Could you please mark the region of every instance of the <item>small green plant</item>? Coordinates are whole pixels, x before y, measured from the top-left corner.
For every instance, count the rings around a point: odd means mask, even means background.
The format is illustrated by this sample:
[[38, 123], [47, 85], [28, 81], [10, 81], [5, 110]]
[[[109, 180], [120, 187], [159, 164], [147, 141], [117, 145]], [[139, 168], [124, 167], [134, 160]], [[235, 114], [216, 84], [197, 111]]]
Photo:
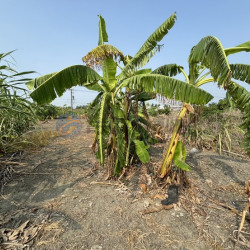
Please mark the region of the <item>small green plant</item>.
[[158, 111], [157, 107], [151, 106], [151, 107], [147, 109], [148, 114], [153, 117], [155, 117], [159, 114]]
[[35, 113], [39, 120], [52, 119], [58, 118], [61, 114], [62, 113], [61, 108], [55, 106], [51, 104], [43, 105], [34, 104], [34, 107]]
[[169, 114], [171, 110], [169, 106], [168, 105], [164, 105], [164, 107], [163, 108], [159, 108], [158, 111], [159, 114], [163, 114], [168, 115]]
[[159, 104], [152, 104], [151, 106], [147, 108], [147, 111], [149, 115], [154, 117], [160, 114], [164, 114], [167, 115], [169, 114], [171, 110], [169, 106], [167, 105], [165, 105], [162, 107], [161, 108]]
[[221, 110], [218, 104], [210, 104], [207, 108], [204, 107], [203, 111], [198, 114], [200, 115], [192, 116], [190, 117], [191, 123], [189, 124], [185, 133], [185, 141], [190, 145], [197, 148], [202, 149], [211, 149], [218, 150], [221, 155], [222, 150], [231, 151], [240, 151], [240, 145], [243, 138], [244, 132], [240, 127], [242, 120], [242, 116], [238, 110], [234, 109], [228, 110], [230, 109]]

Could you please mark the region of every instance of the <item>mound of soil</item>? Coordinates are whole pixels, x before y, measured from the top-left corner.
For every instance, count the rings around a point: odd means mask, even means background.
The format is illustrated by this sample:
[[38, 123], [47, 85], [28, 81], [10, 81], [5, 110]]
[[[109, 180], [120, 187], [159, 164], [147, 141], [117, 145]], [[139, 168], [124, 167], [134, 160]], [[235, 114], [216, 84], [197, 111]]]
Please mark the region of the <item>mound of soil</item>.
[[[45, 147], [34, 152], [27, 152], [13, 160], [23, 163], [13, 165], [12, 178], [3, 188], [0, 200], [0, 246], [5, 249], [137, 249], [233, 249], [237, 236], [237, 232], [241, 219], [240, 213], [249, 201], [244, 189], [245, 181], [250, 180], [249, 161], [245, 159], [236, 159], [226, 155], [220, 156], [216, 153], [204, 152], [189, 154], [188, 163], [194, 168], [188, 175], [192, 184], [189, 189], [179, 191], [178, 202], [170, 209], [160, 203], [166, 198], [166, 190], [153, 187], [153, 177], [148, 170], [158, 166], [164, 149], [164, 144], [158, 144], [151, 148], [151, 163], [142, 167], [135, 167], [130, 175], [118, 181], [105, 181], [106, 169], [100, 168], [90, 148], [93, 138], [93, 131], [85, 127], [80, 134], [71, 138], [59, 137], [55, 138]], [[243, 227], [240, 239], [237, 245], [238, 249], [248, 249], [250, 242], [250, 222], [246, 220]], [[56, 125], [53, 120], [47, 124], [43, 124], [45, 130], [56, 130]]]

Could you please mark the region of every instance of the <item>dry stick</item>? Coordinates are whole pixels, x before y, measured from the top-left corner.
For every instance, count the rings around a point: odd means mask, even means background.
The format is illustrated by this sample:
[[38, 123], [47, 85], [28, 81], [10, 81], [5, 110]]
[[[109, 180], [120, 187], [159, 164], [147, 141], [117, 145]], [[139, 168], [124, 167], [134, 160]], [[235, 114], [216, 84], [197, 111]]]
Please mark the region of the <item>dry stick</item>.
[[35, 238], [42, 229], [42, 226], [36, 228], [37, 230], [33, 236], [27, 241], [24, 243], [26, 244], [30, 242], [35, 239]]
[[20, 243], [8, 242], [4, 242], [0, 244], [5, 245], [18, 246], [23, 247], [29, 247], [29, 245], [24, 244]]
[[220, 202], [206, 194], [200, 190], [200, 192], [210, 200], [216, 204], [225, 208], [238, 215], [242, 216], [242, 213], [241, 213], [237, 210], [231, 207], [226, 204]]
[[[236, 241], [238, 240], [232, 239], [235, 243], [239, 243], [240, 244], [249, 248], [250, 248], [250, 244], [249, 244], [245, 242], [240, 241], [238, 242]], [[235, 249], [235, 248], [234, 247], [234, 249]]]
[[169, 210], [173, 208], [173, 204], [168, 205], [163, 206], [148, 208], [146, 209], [141, 212], [142, 215], [148, 214], [156, 212], [159, 212], [163, 210]]
[[0, 164], [11, 165], [21, 165], [25, 166], [28, 164], [24, 163], [11, 161], [0, 161]]
[[210, 205], [203, 205], [205, 204], [201, 205], [208, 208], [213, 208], [219, 210], [223, 210], [224, 212], [223, 208], [218, 207]]
[[236, 240], [235, 246], [236, 248], [236, 245], [239, 241], [240, 234], [244, 225], [246, 213], [247, 211], [250, 207], [250, 199], [249, 197], [249, 202], [245, 208], [244, 209], [242, 214], [242, 218], [238, 231], [237, 242]]
[[221, 150], [224, 152], [238, 156], [243, 157], [241, 158], [246, 158], [246, 156], [236, 153], [225, 150]]
[[124, 167], [121, 174], [118, 179], [119, 182], [124, 175], [126, 171], [126, 168]]
[[22, 172], [18, 172], [18, 174], [31, 175], [53, 175], [51, 174], [58, 175], [63, 175], [63, 173], [34, 173]]
[[119, 186], [122, 184], [117, 183], [103, 182], [92, 181], [90, 184], [92, 185], [95, 184], [106, 185], [110, 185]]

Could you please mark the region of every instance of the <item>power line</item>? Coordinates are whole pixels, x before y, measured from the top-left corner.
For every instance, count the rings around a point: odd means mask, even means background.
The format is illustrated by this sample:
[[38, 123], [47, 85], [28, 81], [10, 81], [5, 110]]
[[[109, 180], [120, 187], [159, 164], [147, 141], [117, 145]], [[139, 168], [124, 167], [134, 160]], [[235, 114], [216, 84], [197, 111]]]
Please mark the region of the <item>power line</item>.
[[73, 90], [79, 92], [83, 92], [96, 93], [96, 91], [86, 90]]

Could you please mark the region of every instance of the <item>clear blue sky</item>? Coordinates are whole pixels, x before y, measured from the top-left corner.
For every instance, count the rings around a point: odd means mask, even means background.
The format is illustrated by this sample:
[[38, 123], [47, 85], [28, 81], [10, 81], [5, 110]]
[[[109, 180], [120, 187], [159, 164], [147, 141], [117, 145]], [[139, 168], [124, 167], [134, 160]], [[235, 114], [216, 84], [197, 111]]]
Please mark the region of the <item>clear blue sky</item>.
[[[208, 1], [194, 0], [178, 0], [174, 1], [164, 0], [153, 1], [149, 0], [76, 0], [0, 0], [1, 12], [0, 16], [1, 44], [1, 53], [16, 49], [18, 50], [14, 53], [18, 71], [34, 70], [41, 75], [58, 71], [70, 65], [82, 64], [81, 58], [97, 45], [98, 39], [98, 13], [105, 17], [109, 39], [109, 43], [121, 50], [125, 54], [134, 55], [151, 33], [175, 11], [177, 12], [177, 21], [175, 25], [163, 41], [164, 49], [152, 59], [148, 66], [154, 69], [159, 66], [170, 63], [176, 63], [184, 66], [187, 71], [187, 59], [191, 48], [201, 40], [204, 36], [211, 35], [218, 37], [221, 41], [224, 47], [231, 47], [250, 40], [250, 0], [212, 0]], [[90, 92], [83, 92], [84, 88], [76, 88], [75, 95], [75, 105], [86, 104], [94, 98], [95, 94]], [[243, 52], [229, 57], [230, 63], [243, 63], [250, 64], [250, 53]], [[217, 88], [216, 85], [210, 84], [204, 88], [213, 94], [216, 101], [224, 96], [224, 91]], [[70, 104], [70, 96], [68, 92], [52, 103], [57, 105]]]

